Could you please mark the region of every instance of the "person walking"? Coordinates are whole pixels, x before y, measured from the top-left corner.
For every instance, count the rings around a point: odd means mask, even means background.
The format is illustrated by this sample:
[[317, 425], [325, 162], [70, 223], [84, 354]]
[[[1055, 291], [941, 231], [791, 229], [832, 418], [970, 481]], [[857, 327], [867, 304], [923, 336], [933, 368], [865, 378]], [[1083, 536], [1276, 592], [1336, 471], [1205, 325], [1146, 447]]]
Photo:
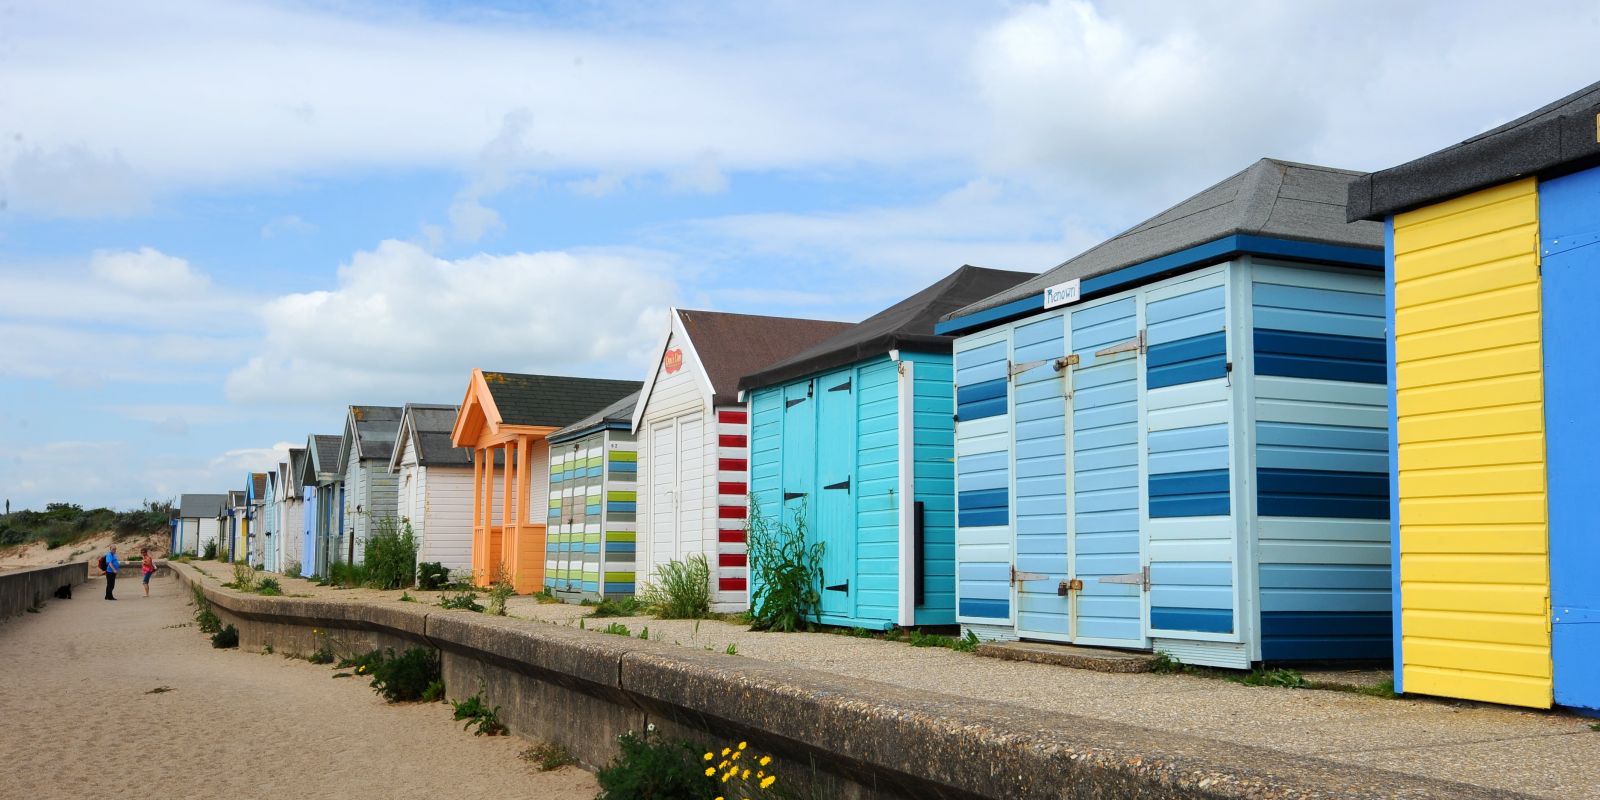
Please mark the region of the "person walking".
[[156, 569], [148, 546], [141, 549], [141, 572], [143, 587], [143, 593], [144, 597], [148, 598], [150, 593], [150, 580]]
[[114, 593], [115, 584], [120, 565], [116, 552], [116, 546], [111, 544], [104, 558], [104, 568], [106, 575], [106, 585], [105, 600], [115, 600]]

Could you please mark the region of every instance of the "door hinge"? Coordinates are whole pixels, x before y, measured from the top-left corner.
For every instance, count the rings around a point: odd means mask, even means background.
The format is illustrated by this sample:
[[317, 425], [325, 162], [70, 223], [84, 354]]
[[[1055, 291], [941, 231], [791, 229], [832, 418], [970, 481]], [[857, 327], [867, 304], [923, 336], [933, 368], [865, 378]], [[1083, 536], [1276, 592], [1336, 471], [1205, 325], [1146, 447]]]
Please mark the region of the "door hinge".
[[783, 499], [785, 502], [806, 497], [806, 492], [783, 492]]
[[1014, 586], [1020, 582], [1044, 580], [1050, 577], [1047, 574], [1018, 571], [1013, 563], [1010, 568], [1010, 585]]
[[850, 391], [852, 386], [852, 382], [850, 378], [843, 383], [835, 386], [828, 389], [829, 392]]
[[793, 398], [785, 401], [785, 406], [786, 410], [804, 402], [808, 398]]
[[1150, 588], [1150, 566], [1143, 566], [1139, 572], [1117, 575], [1104, 576], [1098, 579], [1097, 583], [1106, 584], [1140, 585], [1142, 591], [1148, 592]]
[[823, 490], [832, 490], [843, 489], [848, 492], [850, 488], [851, 480], [848, 475], [843, 481], [823, 486]]
[[1145, 333], [1142, 329], [1135, 338], [1109, 346], [1095, 352], [1095, 358], [1112, 355], [1124, 352], [1135, 352], [1142, 354], [1146, 352]]
[[849, 585], [850, 581], [847, 579], [844, 583], [823, 587], [828, 591], [836, 591], [848, 594], [849, 592]]
[[1048, 359], [1037, 360], [1019, 363], [1014, 363], [1008, 362], [1008, 377], [1013, 378], [1021, 374], [1048, 363]]

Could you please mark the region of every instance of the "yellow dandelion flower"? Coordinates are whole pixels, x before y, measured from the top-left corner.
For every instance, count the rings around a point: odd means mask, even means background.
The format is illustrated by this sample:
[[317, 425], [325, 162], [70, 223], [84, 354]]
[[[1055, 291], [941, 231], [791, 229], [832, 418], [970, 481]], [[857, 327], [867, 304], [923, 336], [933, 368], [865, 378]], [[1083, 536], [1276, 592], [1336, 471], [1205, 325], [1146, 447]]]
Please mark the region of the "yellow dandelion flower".
[[760, 787], [763, 789], [769, 788], [776, 780], [778, 776], [772, 775], [774, 776], [768, 776], [760, 782]]
[[748, 780], [751, 774], [749, 768], [742, 771], [741, 780]]
[[703, 760], [708, 761], [712, 760], [714, 757], [713, 753], [709, 752], [706, 752], [703, 757]]
[[732, 777], [733, 773], [730, 772], [721, 776], [721, 781], [725, 783]]
[[732, 754], [731, 759], [736, 760], [743, 754], [741, 752], [736, 752]]
[[731, 752], [731, 748], [726, 748], [726, 747], [722, 749], [721, 754], [723, 756], [727, 756]]
[[716, 774], [716, 769], [712, 767], [707, 767], [704, 772], [705, 776], [710, 777]]
[[764, 756], [760, 758], [758, 763], [763, 767], [771, 763], [771, 756]]
[[746, 749], [747, 745], [747, 742], [741, 741], [738, 745], [738, 749], [742, 751]]

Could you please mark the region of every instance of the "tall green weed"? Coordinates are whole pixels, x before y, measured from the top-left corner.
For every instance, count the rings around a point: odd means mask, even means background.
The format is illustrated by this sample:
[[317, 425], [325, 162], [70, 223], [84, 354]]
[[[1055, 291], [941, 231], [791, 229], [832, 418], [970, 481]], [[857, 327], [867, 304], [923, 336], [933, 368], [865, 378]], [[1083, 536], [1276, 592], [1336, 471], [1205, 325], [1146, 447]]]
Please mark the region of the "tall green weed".
[[781, 511], [776, 521], [763, 515], [758, 501], [752, 494], [747, 522], [747, 547], [750, 572], [752, 629], [788, 632], [810, 629], [820, 614], [820, 589], [824, 544], [820, 542], [807, 543], [806, 506], [802, 500], [791, 523], [784, 521]]

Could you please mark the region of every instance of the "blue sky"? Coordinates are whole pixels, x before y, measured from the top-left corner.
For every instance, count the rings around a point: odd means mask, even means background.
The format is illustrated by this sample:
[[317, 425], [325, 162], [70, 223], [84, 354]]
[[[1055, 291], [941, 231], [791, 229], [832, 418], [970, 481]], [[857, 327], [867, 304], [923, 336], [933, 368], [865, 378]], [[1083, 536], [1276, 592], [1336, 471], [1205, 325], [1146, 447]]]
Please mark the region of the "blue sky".
[[456, 402], [471, 367], [639, 378], [671, 305], [857, 320], [966, 263], [1039, 272], [1265, 155], [1357, 169], [1379, 169], [1461, 139], [1583, 86], [1600, 74], [1593, 4], [1537, 1], [1508, 16], [1497, 3], [1242, 2], [658, 3], [95, 2], [13, 4], [0, 33], [0, 495], [22, 508], [56, 500], [115, 505], [235, 487], [313, 433], [338, 433], [347, 403]]

